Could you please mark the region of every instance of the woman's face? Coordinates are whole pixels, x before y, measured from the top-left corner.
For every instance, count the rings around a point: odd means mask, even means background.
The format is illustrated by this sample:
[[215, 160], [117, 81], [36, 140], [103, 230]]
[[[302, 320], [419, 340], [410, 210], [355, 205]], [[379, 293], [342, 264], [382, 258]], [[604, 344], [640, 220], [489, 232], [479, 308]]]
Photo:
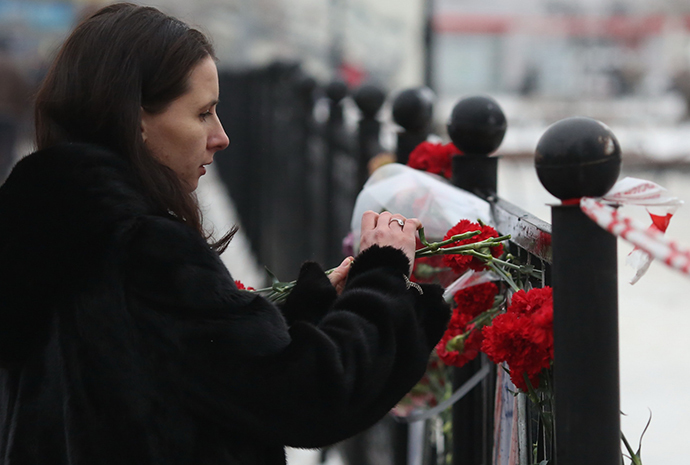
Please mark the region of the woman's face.
[[189, 79], [187, 92], [170, 103], [163, 112], [155, 113], [142, 112], [142, 136], [147, 147], [157, 160], [174, 171], [191, 193], [197, 188], [199, 179], [206, 171], [205, 165], [212, 164], [214, 153], [229, 146], [229, 140], [224, 131], [216, 112], [219, 94], [218, 74], [214, 60], [210, 56], [205, 58], [193, 69]]

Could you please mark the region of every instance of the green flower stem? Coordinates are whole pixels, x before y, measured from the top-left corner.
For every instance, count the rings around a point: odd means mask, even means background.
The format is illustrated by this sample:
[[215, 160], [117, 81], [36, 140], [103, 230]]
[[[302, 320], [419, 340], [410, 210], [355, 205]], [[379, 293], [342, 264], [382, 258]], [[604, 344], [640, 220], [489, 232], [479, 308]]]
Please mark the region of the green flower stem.
[[[258, 289], [252, 292], [263, 293], [270, 293], [266, 295], [269, 299], [277, 294], [289, 293], [296, 285], [296, 281], [292, 281], [290, 282], [275, 282], [269, 287]], [[326, 275], [330, 275], [337, 267], [328, 270], [324, 272]]]
[[492, 261], [492, 255], [490, 254], [481, 253], [481, 252], [474, 250], [470, 250], [467, 254], [476, 257], [482, 260], [487, 262]]
[[420, 231], [420, 240], [424, 246], [416, 251], [416, 254], [418, 254], [429, 251], [436, 251], [443, 246], [459, 241], [467, 239], [481, 234], [481, 231], [471, 231], [453, 236], [446, 240], [438, 242], [428, 243], [425, 238], [422, 241], [422, 237], [423, 233], [421, 228]]
[[464, 349], [464, 341], [468, 338], [472, 331], [481, 329], [482, 328], [491, 322], [496, 315], [501, 312], [501, 306], [504, 300], [499, 300], [492, 308], [481, 313], [470, 321], [468, 325], [473, 324], [474, 328], [467, 331], [450, 339], [446, 345], [446, 351], [457, 351], [462, 352]]
[[[510, 235], [488, 238], [482, 241], [450, 247], [443, 247], [476, 236], [482, 231], [470, 231], [453, 236], [446, 240], [438, 242], [428, 242], [423, 228], [419, 228], [419, 236], [423, 247], [415, 251], [415, 258], [427, 257], [429, 256], [455, 254], [470, 255], [477, 258], [486, 263], [489, 268], [495, 272], [517, 293], [519, 289], [508, 270], [513, 270], [518, 273], [540, 278], [541, 272], [530, 267], [515, 264], [508, 261], [493, 257], [490, 252], [492, 247], [497, 247], [504, 241], [510, 239]], [[276, 302], [283, 302], [295, 286], [296, 281], [288, 282], [281, 282], [271, 273], [267, 270], [274, 281], [271, 286], [253, 291], [264, 294], [269, 300]], [[326, 271], [327, 275], [333, 272], [336, 268]]]
[[514, 264], [504, 260], [496, 258], [492, 258], [492, 262], [493, 261], [497, 263], [506, 268], [509, 268], [517, 271], [522, 274], [528, 274], [533, 277], [539, 279], [543, 276], [541, 270], [532, 269], [528, 270], [526, 266]]
[[498, 238], [491, 238], [478, 242], [452, 247], [440, 248], [440, 246], [447, 244], [445, 243], [456, 242], [454, 240], [449, 242], [445, 241], [431, 244], [427, 247], [419, 249], [415, 252], [416, 258], [435, 255], [456, 254], [460, 253], [464, 251], [483, 249], [489, 247], [494, 247], [500, 245], [502, 241], [509, 239], [510, 235], [502, 236]]
[[526, 372], [523, 372], [523, 378], [527, 387], [527, 395], [530, 400], [534, 405], [540, 407], [541, 403], [535, 390], [531, 383], [531, 382]]
[[487, 264], [489, 267], [491, 269], [502, 277], [511, 288], [514, 292], [518, 292], [520, 289], [516, 284], [512, 278], [509, 273], [497, 266], [493, 261], [489, 261]]
[[528, 390], [527, 395], [531, 402], [537, 407], [539, 415], [544, 425], [544, 432], [546, 437], [546, 441], [550, 442], [552, 435], [554, 426], [553, 421], [552, 413], [544, 411], [544, 402], [540, 399], [538, 394], [528, 377], [526, 372], [523, 372], [523, 378]]
[[428, 241], [426, 239], [424, 227], [422, 227], [418, 230], [418, 234], [421, 242], [424, 247], [428, 247], [429, 245]]
[[490, 309], [483, 312], [468, 323], [473, 324], [479, 328], [485, 326], [492, 321], [494, 317], [502, 311], [500, 306], [503, 302], [499, 302], [499, 305], [495, 306]]
[[633, 449], [625, 436], [621, 430], [621, 437], [627, 450], [630, 455], [629, 457], [631, 460], [631, 465], [642, 465], [641, 456], [640, 458], [639, 451], [636, 453]]

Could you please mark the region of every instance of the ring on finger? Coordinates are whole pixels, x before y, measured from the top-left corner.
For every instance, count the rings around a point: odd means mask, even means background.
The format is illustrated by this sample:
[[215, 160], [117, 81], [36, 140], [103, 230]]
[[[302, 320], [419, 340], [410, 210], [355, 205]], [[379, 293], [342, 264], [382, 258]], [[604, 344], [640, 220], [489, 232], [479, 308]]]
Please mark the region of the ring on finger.
[[396, 222], [402, 227], [404, 227], [405, 223], [402, 219], [396, 218], [391, 218], [389, 222], [389, 225], [394, 222]]

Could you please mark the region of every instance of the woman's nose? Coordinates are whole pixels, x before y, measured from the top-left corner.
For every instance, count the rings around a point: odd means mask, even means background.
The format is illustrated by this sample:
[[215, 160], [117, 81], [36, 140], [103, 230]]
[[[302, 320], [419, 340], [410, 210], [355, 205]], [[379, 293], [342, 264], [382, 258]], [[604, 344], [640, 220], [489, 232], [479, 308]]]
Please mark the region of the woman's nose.
[[222, 150], [228, 147], [231, 142], [227, 136], [219, 119], [217, 126], [213, 133], [209, 139], [209, 148], [213, 150], [218, 151]]

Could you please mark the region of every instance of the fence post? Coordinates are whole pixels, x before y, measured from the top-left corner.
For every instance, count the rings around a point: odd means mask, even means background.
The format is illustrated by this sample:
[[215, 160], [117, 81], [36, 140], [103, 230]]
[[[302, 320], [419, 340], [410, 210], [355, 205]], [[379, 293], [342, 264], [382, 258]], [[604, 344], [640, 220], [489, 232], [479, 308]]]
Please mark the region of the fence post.
[[[489, 97], [476, 96], [460, 100], [453, 109], [448, 124], [448, 132], [454, 144], [463, 154], [452, 157], [452, 181], [454, 185], [471, 192], [485, 199], [496, 194], [497, 182], [497, 158], [487, 156], [500, 146], [506, 130], [506, 119], [498, 103]], [[495, 380], [485, 378], [480, 388], [473, 391], [453, 405], [452, 418], [453, 430], [452, 461], [453, 465], [475, 465], [491, 463], [493, 428], [493, 402], [495, 394]], [[485, 365], [492, 363], [483, 355], [463, 367], [453, 369], [453, 390], [457, 389]]]
[[296, 95], [295, 110], [296, 127], [295, 134], [299, 142], [297, 155], [300, 159], [302, 170], [301, 175], [296, 175], [299, 183], [298, 192], [298, 200], [301, 204], [299, 208], [300, 236], [294, 240], [303, 243], [302, 255], [300, 259], [302, 262], [306, 258], [316, 259], [320, 251], [318, 247], [316, 224], [314, 220], [314, 212], [310, 201], [314, 192], [313, 179], [318, 176], [314, 168], [313, 151], [313, 139], [317, 137], [315, 123], [313, 116], [317, 83], [315, 79], [300, 70], [295, 79], [295, 91]]
[[404, 90], [400, 92], [393, 102], [392, 111], [393, 120], [405, 130], [398, 133], [397, 147], [396, 152], [397, 162], [403, 164], [407, 164], [409, 155], [416, 146], [427, 139], [430, 132], [433, 115], [433, 105], [434, 95], [432, 90], [426, 87], [422, 87]]
[[326, 126], [326, 159], [325, 174], [327, 179], [325, 193], [326, 212], [325, 231], [325, 247], [324, 256], [327, 264], [335, 263], [340, 258], [342, 249], [338, 235], [338, 224], [337, 211], [334, 192], [336, 183], [335, 162], [344, 145], [344, 118], [342, 101], [349, 94], [345, 82], [335, 80], [328, 84], [325, 91], [329, 101], [329, 116]]
[[620, 432], [617, 283], [617, 245], [615, 237], [599, 227], [580, 210], [578, 199], [584, 196], [601, 196], [611, 188], [619, 175], [621, 159], [619, 145], [613, 133], [602, 123], [588, 118], [575, 117], [562, 120], [549, 127], [540, 140], [536, 149], [535, 164], [540, 181], [549, 192], [563, 201], [561, 205], [552, 206], [552, 239], [553, 255], [552, 274], [554, 309], [554, 382], [556, 438], [556, 464], [561, 465], [617, 465], [621, 463]]
[[454, 185], [474, 193], [483, 199], [496, 194], [497, 186], [497, 166], [498, 158], [487, 156], [500, 146], [506, 131], [507, 125], [505, 116], [497, 102], [493, 98], [482, 96], [475, 96], [461, 99], [453, 108], [448, 125], [448, 133], [455, 146], [463, 152], [462, 156], [453, 156], [452, 181]]
[[372, 85], [363, 85], [354, 93], [354, 100], [363, 115], [359, 122], [358, 139], [357, 182], [356, 191], [359, 192], [368, 178], [368, 164], [369, 160], [380, 152], [381, 148], [379, 142], [380, 128], [381, 124], [376, 117], [385, 100], [385, 93], [377, 87]]

